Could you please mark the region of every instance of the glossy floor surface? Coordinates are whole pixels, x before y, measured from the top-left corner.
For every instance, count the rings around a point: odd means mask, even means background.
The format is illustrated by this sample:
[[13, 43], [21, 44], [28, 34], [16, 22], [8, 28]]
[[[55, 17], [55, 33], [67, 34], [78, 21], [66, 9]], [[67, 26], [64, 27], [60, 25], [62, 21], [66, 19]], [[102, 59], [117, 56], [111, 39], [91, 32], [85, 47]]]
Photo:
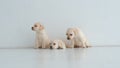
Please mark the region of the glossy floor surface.
[[120, 47], [91, 47], [93, 48], [81, 49], [79, 48], [78, 50], [77, 48], [75, 49], [57, 50], [43, 49], [36, 49], [38, 50], [34, 49], [0, 49], [0, 68], [114, 68], [112, 67], [116, 68], [120, 68]]

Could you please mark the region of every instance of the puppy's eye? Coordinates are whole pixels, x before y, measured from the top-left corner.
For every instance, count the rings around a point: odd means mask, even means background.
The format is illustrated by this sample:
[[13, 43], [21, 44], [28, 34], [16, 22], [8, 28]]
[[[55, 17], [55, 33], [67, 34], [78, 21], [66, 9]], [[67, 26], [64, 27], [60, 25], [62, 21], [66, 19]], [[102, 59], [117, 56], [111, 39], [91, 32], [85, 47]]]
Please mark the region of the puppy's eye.
[[56, 43], [53, 43], [53, 45], [56, 45]]
[[72, 34], [69, 35], [72, 36]]
[[34, 26], [37, 27], [37, 25]]

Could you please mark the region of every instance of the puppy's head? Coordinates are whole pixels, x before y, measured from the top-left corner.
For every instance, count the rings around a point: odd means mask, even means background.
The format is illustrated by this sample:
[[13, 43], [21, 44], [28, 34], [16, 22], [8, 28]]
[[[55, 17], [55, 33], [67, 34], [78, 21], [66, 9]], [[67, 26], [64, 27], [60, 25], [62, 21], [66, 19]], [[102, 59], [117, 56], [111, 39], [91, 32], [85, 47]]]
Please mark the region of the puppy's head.
[[35, 23], [32, 28], [33, 31], [39, 31], [44, 29], [44, 26], [39, 23]]
[[56, 40], [55, 40], [51, 42], [50, 49], [58, 49], [59, 47], [59, 42]]
[[66, 33], [67, 37], [67, 40], [70, 40], [74, 38], [75, 37], [75, 33], [73, 29], [74, 28], [69, 28]]

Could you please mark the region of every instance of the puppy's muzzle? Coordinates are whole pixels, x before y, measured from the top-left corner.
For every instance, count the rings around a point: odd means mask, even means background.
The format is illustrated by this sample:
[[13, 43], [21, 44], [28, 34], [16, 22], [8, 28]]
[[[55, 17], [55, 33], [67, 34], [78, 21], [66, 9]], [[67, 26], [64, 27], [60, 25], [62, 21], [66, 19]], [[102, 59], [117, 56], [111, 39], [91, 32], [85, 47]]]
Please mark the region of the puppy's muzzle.
[[51, 49], [53, 49], [51, 45], [50, 48]]
[[68, 38], [67, 36], [67, 40], [70, 40], [69, 36]]
[[32, 30], [34, 30], [34, 27], [31, 27]]

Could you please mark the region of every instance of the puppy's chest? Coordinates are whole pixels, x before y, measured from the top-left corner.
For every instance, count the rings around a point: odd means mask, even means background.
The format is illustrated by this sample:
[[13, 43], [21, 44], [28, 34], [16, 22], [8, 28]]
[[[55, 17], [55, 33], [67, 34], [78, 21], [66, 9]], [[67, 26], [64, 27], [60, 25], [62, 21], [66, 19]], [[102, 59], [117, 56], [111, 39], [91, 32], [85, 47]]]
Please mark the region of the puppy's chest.
[[37, 38], [44, 38], [48, 35], [42, 33], [38, 33], [40, 34], [37, 34]]

